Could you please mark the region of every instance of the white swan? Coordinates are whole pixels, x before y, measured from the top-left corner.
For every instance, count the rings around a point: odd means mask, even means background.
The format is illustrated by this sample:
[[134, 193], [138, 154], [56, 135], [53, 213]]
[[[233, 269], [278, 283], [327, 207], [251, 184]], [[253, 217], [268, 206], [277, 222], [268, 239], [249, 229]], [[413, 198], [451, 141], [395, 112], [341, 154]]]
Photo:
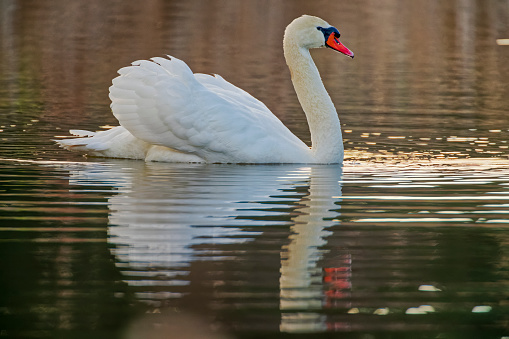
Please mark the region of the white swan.
[[339, 42], [339, 31], [320, 18], [306, 15], [296, 19], [286, 27], [283, 44], [285, 58], [291, 73], [293, 84], [299, 100], [306, 115], [311, 134], [312, 144], [311, 149], [290, 131], [263, 103], [217, 75], [194, 74], [184, 62], [174, 57], [137, 61], [130, 66], [120, 69], [110, 88], [111, 110], [121, 125], [108, 130], [97, 132], [71, 130], [70, 133], [81, 138], [58, 140], [59, 145], [69, 150], [84, 152], [93, 156], [141, 159], [149, 161], [224, 163], [340, 163], [343, 159], [343, 145], [340, 124], [334, 105], [325, 89], [309, 51], [310, 48], [329, 47], [353, 58], [354, 54]]

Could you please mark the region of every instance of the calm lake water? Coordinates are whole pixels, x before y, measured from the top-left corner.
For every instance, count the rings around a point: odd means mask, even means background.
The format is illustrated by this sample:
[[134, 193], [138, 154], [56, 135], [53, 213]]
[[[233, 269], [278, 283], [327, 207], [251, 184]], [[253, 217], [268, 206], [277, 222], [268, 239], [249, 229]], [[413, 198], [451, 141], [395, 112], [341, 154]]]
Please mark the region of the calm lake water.
[[[496, 39], [509, 38], [509, 1], [390, 1], [110, 1], [0, 1], [0, 338], [509, 338], [509, 46], [497, 46]], [[116, 122], [109, 109], [108, 88], [117, 70], [134, 60], [170, 54], [186, 61], [195, 72], [217, 73], [260, 99], [305, 142], [310, 140], [307, 125], [296, 98], [282, 54], [282, 37], [285, 26], [294, 18], [305, 13], [321, 16], [342, 31], [342, 42], [356, 53], [354, 61], [326, 49], [312, 52], [341, 118], [347, 158], [342, 166], [273, 165], [251, 166], [147, 163], [139, 161], [87, 158], [59, 149], [51, 140], [74, 128], [96, 130]]]

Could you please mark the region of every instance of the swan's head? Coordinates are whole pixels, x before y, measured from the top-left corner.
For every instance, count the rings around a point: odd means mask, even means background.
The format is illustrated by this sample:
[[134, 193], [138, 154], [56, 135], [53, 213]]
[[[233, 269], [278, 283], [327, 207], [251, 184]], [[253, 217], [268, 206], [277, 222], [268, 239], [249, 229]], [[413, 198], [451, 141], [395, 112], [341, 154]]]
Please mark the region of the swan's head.
[[293, 44], [303, 48], [311, 49], [312, 48], [328, 47], [348, 56], [353, 58], [354, 54], [339, 41], [340, 34], [337, 28], [332, 26], [322, 19], [314, 16], [304, 15], [292, 21], [287, 27], [285, 31], [284, 44]]

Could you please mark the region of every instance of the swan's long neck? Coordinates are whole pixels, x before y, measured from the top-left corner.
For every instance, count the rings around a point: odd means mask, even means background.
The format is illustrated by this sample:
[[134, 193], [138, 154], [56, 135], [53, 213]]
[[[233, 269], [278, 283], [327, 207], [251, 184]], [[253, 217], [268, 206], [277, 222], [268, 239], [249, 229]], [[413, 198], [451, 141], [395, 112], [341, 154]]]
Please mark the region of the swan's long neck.
[[322, 82], [319, 72], [311, 57], [309, 49], [301, 47], [285, 40], [284, 45], [284, 54], [291, 73], [293, 84], [300, 103], [306, 115], [311, 134], [312, 148], [311, 148], [315, 161], [326, 163], [335, 163], [343, 161], [343, 145], [340, 122], [334, 105]]

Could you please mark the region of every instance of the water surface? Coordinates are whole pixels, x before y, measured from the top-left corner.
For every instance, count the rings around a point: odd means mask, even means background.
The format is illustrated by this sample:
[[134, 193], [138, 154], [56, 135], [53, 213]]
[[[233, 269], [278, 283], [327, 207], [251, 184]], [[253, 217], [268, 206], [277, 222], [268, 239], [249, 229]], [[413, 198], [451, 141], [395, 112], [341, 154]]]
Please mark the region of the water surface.
[[[258, 333], [269, 336], [279, 333], [384, 332], [423, 337], [478, 337], [482, 335], [504, 335], [508, 313], [508, 235], [509, 172], [505, 163], [488, 163], [396, 165], [292, 166], [177, 165], [126, 161], [72, 163], [24, 163], [2, 162], [2, 214], [3, 288], [14, 292], [2, 295], [7, 332], [49, 337], [55, 333], [107, 333], [127, 328], [129, 334], [145, 322], [174, 328], [185, 315], [192, 324], [203, 322], [216, 331], [243, 336]], [[127, 321], [126, 315], [135, 319], [146, 312], [144, 320]]]

